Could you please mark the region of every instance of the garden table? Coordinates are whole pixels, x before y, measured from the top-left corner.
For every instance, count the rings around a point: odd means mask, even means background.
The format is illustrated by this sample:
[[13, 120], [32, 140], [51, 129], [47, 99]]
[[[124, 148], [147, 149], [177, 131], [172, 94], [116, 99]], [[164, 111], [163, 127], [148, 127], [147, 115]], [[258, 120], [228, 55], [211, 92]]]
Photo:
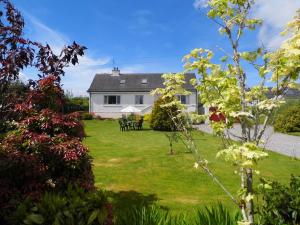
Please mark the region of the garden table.
[[136, 125], [136, 121], [127, 121], [127, 124], [130, 129], [134, 129], [135, 131]]

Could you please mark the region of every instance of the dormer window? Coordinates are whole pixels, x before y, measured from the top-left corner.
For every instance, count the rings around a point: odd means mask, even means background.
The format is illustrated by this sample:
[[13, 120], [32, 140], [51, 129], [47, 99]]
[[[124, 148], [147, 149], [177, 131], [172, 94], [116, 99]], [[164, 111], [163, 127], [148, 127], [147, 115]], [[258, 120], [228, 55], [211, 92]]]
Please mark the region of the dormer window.
[[142, 84], [147, 84], [148, 83], [147, 79], [142, 79]]
[[120, 84], [125, 84], [126, 81], [124, 80], [120, 80]]

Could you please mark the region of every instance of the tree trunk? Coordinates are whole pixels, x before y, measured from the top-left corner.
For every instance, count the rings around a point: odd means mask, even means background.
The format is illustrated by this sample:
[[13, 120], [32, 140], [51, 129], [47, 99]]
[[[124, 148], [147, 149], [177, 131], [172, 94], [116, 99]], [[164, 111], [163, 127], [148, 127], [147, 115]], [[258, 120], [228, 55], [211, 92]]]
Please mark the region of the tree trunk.
[[[248, 219], [246, 211], [246, 207], [245, 202], [241, 202], [240, 208], [241, 210], [242, 216], [244, 221], [247, 221]], [[244, 169], [245, 168], [240, 168], [241, 185], [241, 189], [244, 189], [245, 187]]]
[[[247, 188], [247, 195], [253, 195], [253, 173], [252, 169], [248, 169], [246, 170]], [[251, 225], [255, 224], [254, 223], [254, 206], [253, 199], [249, 200], [251, 201], [246, 202], [247, 214], [248, 219]]]

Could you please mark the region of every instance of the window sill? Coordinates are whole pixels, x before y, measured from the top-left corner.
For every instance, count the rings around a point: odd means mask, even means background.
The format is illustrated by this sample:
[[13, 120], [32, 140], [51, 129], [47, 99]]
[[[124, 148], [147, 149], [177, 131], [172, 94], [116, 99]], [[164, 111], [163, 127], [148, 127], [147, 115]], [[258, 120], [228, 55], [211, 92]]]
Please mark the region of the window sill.
[[104, 107], [119, 107], [123, 105], [120, 104], [103, 104]]

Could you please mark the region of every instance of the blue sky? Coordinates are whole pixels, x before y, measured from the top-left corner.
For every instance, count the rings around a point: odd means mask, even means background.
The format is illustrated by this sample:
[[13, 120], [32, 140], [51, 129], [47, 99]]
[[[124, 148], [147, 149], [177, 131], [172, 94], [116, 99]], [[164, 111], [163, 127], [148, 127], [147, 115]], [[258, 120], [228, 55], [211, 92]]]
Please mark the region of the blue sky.
[[[86, 55], [81, 59], [79, 65], [66, 70], [66, 75], [63, 80], [64, 88], [70, 91], [75, 95], [85, 95], [91, 81], [96, 73], [110, 72], [113, 66], [113, 60], [122, 72], [178, 72], [183, 70], [181, 58], [192, 49], [202, 47], [218, 51], [218, 47], [224, 47], [227, 43], [225, 39], [218, 35], [217, 26], [206, 17], [206, 9], [201, 7], [206, 0], [97, 0], [13, 0], [14, 5], [24, 14], [26, 26], [25, 35], [30, 38], [49, 44], [57, 51], [64, 45], [70, 43], [74, 40], [88, 48]], [[246, 50], [256, 46], [262, 42], [270, 49], [278, 47], [282, 39], [278, 34], [295, 13], [296, 9], [300, 7], [300, 0], [258, 0], [252, 13], [256, 16], [265, 19], [264, 25], [257, 31], [245, 37], [241, 47]], [[35, 78], [33, 70], [25, 70], [22, 78]], [[255, 83], [254, 77], [249, 83]], [[254, 73], [249, 68], [249, 73]]]

